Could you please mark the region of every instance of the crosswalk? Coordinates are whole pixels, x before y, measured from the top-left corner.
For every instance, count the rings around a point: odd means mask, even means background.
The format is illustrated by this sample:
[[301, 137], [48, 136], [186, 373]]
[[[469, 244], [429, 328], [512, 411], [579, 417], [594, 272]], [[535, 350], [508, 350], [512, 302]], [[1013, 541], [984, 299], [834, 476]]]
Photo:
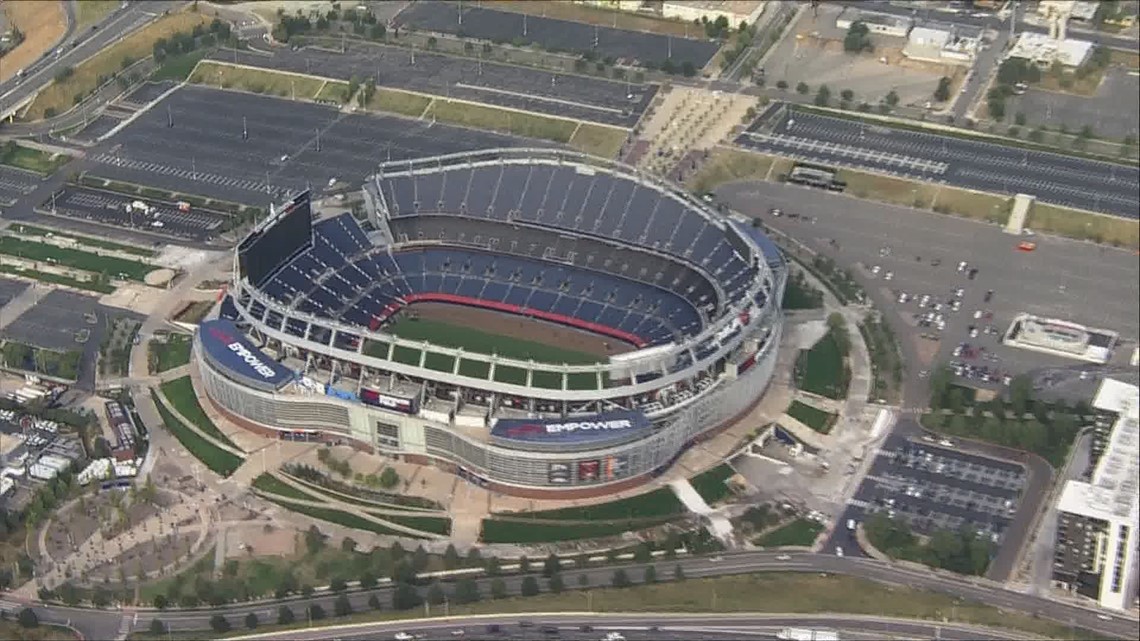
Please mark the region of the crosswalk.
[[287, 187], [270, 185], [261, 180], [241, 178], [171, 166], [163, 163], [120, 157], [113, 153], [104, 152], [92, 157], [95, 162], [114, 167], [141, 171], [193, 181], [269, 194], [274, 199], [283, 197], [291, 191]]

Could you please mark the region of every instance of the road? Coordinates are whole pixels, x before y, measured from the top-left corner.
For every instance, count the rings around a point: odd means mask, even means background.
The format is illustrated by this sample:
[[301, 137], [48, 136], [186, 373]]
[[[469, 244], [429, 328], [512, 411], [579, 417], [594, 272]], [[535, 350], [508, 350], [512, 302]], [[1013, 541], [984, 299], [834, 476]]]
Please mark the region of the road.
[[567, 614], [463, 617], [447, 620], [417, 620], [397, 622], [381, 622], [249, 635], [238, 639], [308, 640], [337, 639], [344, 640], [390, 638], [400, 631], [429, 638], [442, 638], [485, 634], [490, 626], [498, 626], [500, 631], [495, 638], [535, 638], [533, 628], [519, 626], [520, 620], [544, 628], [557, 627], [561, 639], [588, 639], [595, 641], [608, 632], [618, 632], [631, 641], [642, 639], [665, 640], [727, 639], [736, 638], [774, 638], [781, 629], [791, 627], [839, 631], [844, 639], [908, 638], [973, 639], [1008, 639], [1022, 636], [976, 627], [939, 624], [882, 617], [815, 615], [760, 614], [749, 613], [700, 615], [669, 613], [648, 613], [633, 615], [589, 615]]
[[[786, 572], [843, 574], [891, 584], [938, 592], [1012, 611], [1024, 612], [1072, 626], [1119, 638], [1135, 638], [1136, 620], [1114, 615], [1108, 622], [1098, 617], [1104, 613], [1077, 603], [1052, 600], [1008, 589], [995, 582], [928, 570], [913, 570], [894, 564], [867, 559], [814, 554], [793, 554], [784, 560], [776, 552], [741, 552], [715, 557], [695, 557], [676, 560], [688, 578], [693, 578], [764, 572]], [[334, 595], [322, 594], [310, 598], [296, 597], [277, 602], [272, 600], [199, 610], [139, 610], [136, 617], [129, 613], [36, 605], [32, 605], [42, 621], [52, 623], [70, 623], [90, 638], [111, 638], [107, 631], [130, 627], [136, 630], [147, 630], [153, 618], [160, 618], [173, 633], [209, 629], [211, 616], [222, 614], [236, 627], [248, 613], [254, 613], [263, 621], [276, 620], [277, 607], [287, 604], [299, 618], [309, 603], [319, 603], [327, 613], [333, 612]], [[579, 586], [579, 574], [587, 575], [587, 587], [609, 587], [612, 572], [617, 566], [563, 571], [565, 585]], [[375, 592], [386, 609], [391, 605], [390, 588], [348, 593], [354, 611], [368, 610], [367, 598]], [[522, 575], [504, 577], [509, 593], [519, 594]], [[480, 580], [481, 594], [489, 594], [489, 579]], [[5, 609], [12, 610], [23, 606], [8, 601], [0, 603]], [[671, 573], [671, 568], [663, 566], [662, 571]], [[639, 566], [624, 565], [633, 571]]]
[[[133, 3], [125, 9], [118, 9], [102, 22], [87, 33], [77, 35], [60, 45], [64, 52], [57, 57], [53, 55], [42, 58], [26, 70], [23, 78], [15, 77], [0, 85], [0, 118], [5, 119], [14, 113], [23, 103], [53, 80], [56, 73], [66, 67], [74, 67], [106, 47], [153, 20], [168, 10], [184, 4], [186, 0], [155, 0]], [[79, 43], [71, 46], [74, 41]]]

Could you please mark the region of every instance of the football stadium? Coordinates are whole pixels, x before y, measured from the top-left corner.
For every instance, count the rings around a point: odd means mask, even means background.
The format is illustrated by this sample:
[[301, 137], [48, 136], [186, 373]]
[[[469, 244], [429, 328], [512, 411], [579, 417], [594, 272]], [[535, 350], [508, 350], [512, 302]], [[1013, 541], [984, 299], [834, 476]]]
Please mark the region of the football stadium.
[[348, 213], [315, 219], [307, 192], [278, 207], [241, 242], [234, 253], [233, 281], [215, 318], [201, 324], [193, 346], [197, 385], [218, 411], [237, 424], [272, 438], [345, 444], [421, 464], [433, 464], [497, 492], [539, 498], [579, 498], [624, 490], [664, 472], [689, 447], [743, 416], [763, 394], [772, 375], [782, 328], [780, 305], [787, 269], [776, 246], [755, 227], [726, 218], [676, 185], [650, 177], [622, 164], [560, 150], [499, 149], [387, 163], [364, 184], [364, 221]]

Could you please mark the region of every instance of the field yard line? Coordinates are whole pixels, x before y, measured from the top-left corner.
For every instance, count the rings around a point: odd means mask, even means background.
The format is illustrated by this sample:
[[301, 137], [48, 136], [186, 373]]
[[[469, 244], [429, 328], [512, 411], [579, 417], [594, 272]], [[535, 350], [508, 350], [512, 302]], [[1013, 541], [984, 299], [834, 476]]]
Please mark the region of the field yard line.
[[310, 98], [315, 99], [320, 96], [326, 86], [329, 82], [329, 79], [325, 79], [318, 88], [315, 94]]
[[436, 98], [432, 97], [428, 104], [420, 115], [418, 119], [423, 120], [431, 110], [435, 103]]
[[574, 138], [582, 128], [583, 123], [580, 119], [571, 135], [567, 141], [567, 144], [570, 144], [574, 139]]
[[316, 81], [324, 81], [335, 80], [327, 77], [311, 74], [288, 71], [256, 66], [209, 59], [202, 59], [191, 73], [192, 76], [199, 66], [205, 64], [232, 67], [233, 68], [265, 73], [299, 77], [309, 79]]

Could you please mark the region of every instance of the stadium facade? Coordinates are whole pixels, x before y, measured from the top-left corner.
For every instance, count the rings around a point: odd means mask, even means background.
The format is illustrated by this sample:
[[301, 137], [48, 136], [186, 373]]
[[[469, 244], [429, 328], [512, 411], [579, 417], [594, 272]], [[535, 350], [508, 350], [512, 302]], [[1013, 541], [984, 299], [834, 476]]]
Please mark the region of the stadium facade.
[[[764, 393], [773, 371], [782, 329], [781, 301], [787, 268], [776, 246], [753, 226], [726, 218], [675, 185], [651, 178], [623, 165], [564, 151], [517, 149], [475, 152], [385, 164], [365, 183], [366, 224], [347, 214], [314, 222], [307, 192], [279, 208], [241, 243], [235, 252], [233, 282], [215, 319], [202, 323], [194, 341], [195, 381], [218, 410], [238, 424], [274, 438], [341, 443], [419, 463], [432, 463], [495, 491], [523, 496], [569, 498], [604, 494], [631, 487], [665, 471], [688, 448], [746, 413]], [[396, 337], [384, 330], [422, 301], [483, 309], [576, 329], [625, 345], [630, 351], [599, 358], [597, 363], [572, 365], [522, 360]]]

